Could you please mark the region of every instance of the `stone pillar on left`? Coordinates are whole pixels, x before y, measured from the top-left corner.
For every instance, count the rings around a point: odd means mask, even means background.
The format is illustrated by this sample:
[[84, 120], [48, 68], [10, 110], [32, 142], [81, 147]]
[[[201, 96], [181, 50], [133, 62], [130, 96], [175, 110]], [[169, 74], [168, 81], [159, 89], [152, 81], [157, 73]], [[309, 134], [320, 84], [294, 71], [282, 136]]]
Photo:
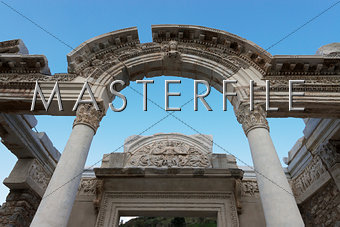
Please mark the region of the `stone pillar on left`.
[[46, 226], [53, 227], [62, 227], [67, 226], [68, 221], [73, 205], [89, 150], [94, 135], [104, 114], [102, 111], [97, 111], [91, 104], [83, 104], [77, 108], [76, 118], [73, 125], [73, 129], [63, 152], [40, 204], [32, 222], [31, 226], [36, 227]]

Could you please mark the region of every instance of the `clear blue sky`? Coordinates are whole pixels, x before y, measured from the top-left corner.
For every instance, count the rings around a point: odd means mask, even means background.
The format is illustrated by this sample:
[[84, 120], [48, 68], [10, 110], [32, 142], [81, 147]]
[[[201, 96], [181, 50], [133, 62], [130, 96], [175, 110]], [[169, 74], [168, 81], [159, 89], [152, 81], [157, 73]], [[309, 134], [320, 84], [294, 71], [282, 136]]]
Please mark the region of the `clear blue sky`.
[[[334, 1], [197, 1], [88, 1], [39, 1], [4, 1], [68, 44], [74, 47], [95, 36], [126, 27], [137, 26], [141, 42], [151, 42], [151, 24], [188, 24], [199, 25], [221, 29], [238, 35], [254, 42], [265, 49], [334, 3]], [[123, 144], [125, 138], [133, 134], [138, 134], [152, 124], [168, 114], [149, 102], [149, 112], [142, 111], [142, 97], [127, 87], [123, 92], [128, 100], [128, 105], [126, 110], [120, 113], [108, 112], [101, 125], [93, 141], [86, 165], [89, 166], [97, 162], [102, 158], [103, 154], [110, 153]], [[198, 112], [193, 111], [193, 102], [189, 103], [177, 116], [202, 133], [213, 135], [214, 141], [246, 163], [252, 165], [251, 155], [246, 138], [234, 115], [230, 104], [226, 113], [222, 111], [222, 95], [213, 90], [207, 100], [214, 111], [208, 113], [201, 104]], [[1, 27], [0, 34], [0, 40], [7, 40], [20, 38], [24, 41], [31, 54], [42, 54], [47, 56], [52, 73], [67, 72], [66, 56], [71, 50], [5, 6], [0, 2]], [[338, 5], [268, 51], [272, 54], [314, 54], [320, 46], [334, 42], [339, 42], [340, 32], [339, 16], [340, 5]], [[269, 119], [271, 130], [271, 135], [281, 160], [303, 134], [304, 122], [300, 119], [293, 119]], [[47, 132], [57, 149], [62, 152], [72, 128], [73, 117], [62, 117], [38, 116], [37, 130]], [[177, 132], [187, 134], [197, 133], [172, 117], [169, 117], [142, 135], [149, 135], [161, 132]], [[193, 98], [193, 81], [188, 79], [182, 79], [182, 85], [173, 85], [171, 89], [182, 92], [182, 97], [171, 98], [171, 105], [180, 105]], [[0, 181], [8, 176], [16, 161], [16, 157], [1, 144], [0, 149]], [[155, 84], [149, 86], [149, 97], [160, 105], [164, 107], [164, 77], [155, 78]], [[7, 187], [0, 185], [0, 202], [4, 201], [8, 192]], [[142, 92], [142, 85], [131, 84], [136, 89]], [[214, 146], [214, 152], [223, 152], [219, 147]]]

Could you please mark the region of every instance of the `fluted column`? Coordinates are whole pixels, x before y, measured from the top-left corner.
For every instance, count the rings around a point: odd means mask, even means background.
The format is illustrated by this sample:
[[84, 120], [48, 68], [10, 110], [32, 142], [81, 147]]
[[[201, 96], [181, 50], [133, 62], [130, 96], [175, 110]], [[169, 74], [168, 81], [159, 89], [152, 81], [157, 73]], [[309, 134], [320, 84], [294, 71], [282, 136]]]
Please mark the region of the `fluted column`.
[[78, 188], [91, 143], [94, 135], [104, 114], [100, 111], [95, 110], [93, 106], [89, 104], [83, 104], [78, 107], [71, 134], [47, 188], [33, 220], [31, 226], [34, 227], [62, 227], [67, 226], [68, 220], [71, 212]]
[[248, 140], [252, 156], [254, 167], [256, 174], [262, 205], [264, 212], [266, 223], [268, 227], [275, 226], [275, 227], [292, 226], [297, 227], [304, 226], [304, 224], [291, 189], [280, 162], [269, 133], [269, 127], [266, 118], [266, 113], [260, 105], [255, 106], [253, 111], [249, 111], [249, 105], [241, 105], [235, 112], [237, 119], [242, 126]]

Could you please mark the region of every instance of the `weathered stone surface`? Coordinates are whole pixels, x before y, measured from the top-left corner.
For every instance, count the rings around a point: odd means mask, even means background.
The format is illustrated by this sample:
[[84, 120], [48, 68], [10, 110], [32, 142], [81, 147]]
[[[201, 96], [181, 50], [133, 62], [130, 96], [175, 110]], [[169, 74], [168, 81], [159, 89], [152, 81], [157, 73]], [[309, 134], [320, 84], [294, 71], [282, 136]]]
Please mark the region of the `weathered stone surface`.
[[14, 39], [16, 40], [11, 40], [0, 42], [0, 54], [8, 53], [25, 54], [29, 54], [27, 47], [25, 45], [21, 39]]
[[340, 218], [340, 194], [333, 180], [328, 183], [328, 184], [323, 187], [307, 201], [300, 205], [301, 211], [306, 227], [321, 226], [329, 227], [338, 226], [334, 224], [339, 224]]
[[41, 198], [34, 193], [29, 190], [11, 190], [9, 194], [6, 199], [6, 201], [0, 208], [0, 226], [9, 227], [25, 227], [29, 226], [32, 220], [40, 202]]
[[35, 159], [19, 159], [11, 173], [4, 181], [4, 183], [8, 188], [17, 190], [20, 189], [29, 189], [37, 194], [42, 197], [47, 187], [51, 177], [51, 174], [44, 167], [44, 166]]
[[319, 48], [316, 53], [318, 55], [334, 56], [340, 56], [340, 43], [332, 43], [325, 45]]

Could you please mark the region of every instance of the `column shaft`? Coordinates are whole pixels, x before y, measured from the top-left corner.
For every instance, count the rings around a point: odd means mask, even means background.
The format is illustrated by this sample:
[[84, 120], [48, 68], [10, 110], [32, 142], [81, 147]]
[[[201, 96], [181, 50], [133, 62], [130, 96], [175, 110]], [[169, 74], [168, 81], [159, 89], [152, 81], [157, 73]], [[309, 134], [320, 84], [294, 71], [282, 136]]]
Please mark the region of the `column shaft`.
[[81, 177], [93, 137], [103, 115], [97, 111], [94, 112], [94, 108], [88, 105], [81, 105], [77, 111], [77, 117], [74, 123], [74, 127], [59, 161], [44, 195], [32, 222], [31, 227], [66, 227], [78, 189]]
[[277, 227], [284, 226], [304, 226], [303, 221], [291, 189], [278, 157], [270, 136], [268, 130], [264, 128], [255, 128], [248, 132], [248, 139], [254, 165], [262, 204], [265, 216], [267, 227], [273, 226]]
[[297, 227], [304, 226], [303, 221], [293, 194], [287, 179], [280, 162], [269, 133], [269, 127], [266, 118], [266, 113], [260, 105], [257, 105], [253, 112], [249, 110], [249, 105], [243, 105], [236, 109], [235, 112], [238, 120], [242, 125], [244, 131], [247, 136], [251, 152], [259, 189], [260, 196], [267, 227], [288, 227], [292, 226]]

